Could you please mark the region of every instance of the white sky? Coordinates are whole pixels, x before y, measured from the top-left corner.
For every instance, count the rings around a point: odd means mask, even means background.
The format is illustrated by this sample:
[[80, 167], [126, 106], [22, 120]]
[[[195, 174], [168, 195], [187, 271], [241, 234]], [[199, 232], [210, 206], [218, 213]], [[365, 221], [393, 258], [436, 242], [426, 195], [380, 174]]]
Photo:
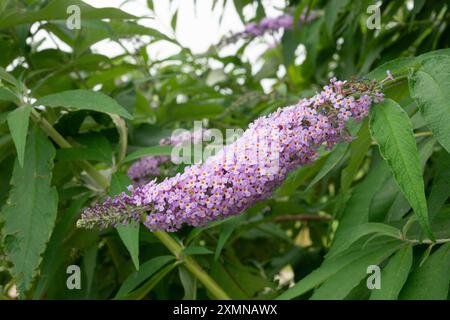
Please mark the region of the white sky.
[[[82, 0], [95, 7], [117, 7], [129, 13], [139, 16], [153, 16], [155, 19], [144, 19], [139, 22], [142, 24], [154, 28], [168, 35], [172, 35], [171, 23], [172, 15], [178, 7], [178, 21], [175, 36], [180, 43], [186, 47], [190, 48], [194, 53], [198, 53], [206, 51], [210, 45], [218, 42], [223, 36], [233, 32], [241, 31], [244, 27], [235, 9], [232, 1], [226, 1], [225, 11], [221, 23], [219, 23], [219, 19], [222, 9], [225, 0], [219, 0], [213, 12], [212, 9], [213, 0], [197, 0], [196, 6], [194, 6], [194, 0], [154, 0], [154, 12], [148, 9], [146, 0]], [[277, 16], [282, 12], [276, 9], [285, 7], [285, 0], [267, 0], [262, 2], [269, 16]], [[246, 6], [244, 14], [247, 18], [254, 17], [256, 8], [252, 8], [252, 6]], [[173, 49], [166, 45], [160, 48], [163, 55]]]
[[[231, 0], [219, 0], [213, 12], [212, 8], [213, 0], [198, 0], [194, 7], [194, 0], [153, 0], [154, 12], [147, 8], [147, 0], [82, 0], [95, 7], [116, 7], [136, 16], [142, 16], [155, 17], [151, 19], [143, 19], [138, 22], [146, 26], [151, 27], [169, 36], [175, 37], [182, 45], [189, 48], [195, 53], [205, 52], [212, 45], [218, 43], [223, 36], [235, 32], [243, 31], [244, 27]], [[246, 49], [243, 57], [253, 65], [253, 74], [261, 67], [262, 61], [258, 58], [276, 41], [272, 36], [267, 36], [253, 41]], [[151, 59], [162, 59], [178, 52], [178, 47], [166, 41], [159, 41], [146, 47]], [[104, 40], [94, 45], [92, 50], [111, 57], [122, 53], [123, 49], [118, 44], [108, 40]], [[287, 0], [261, 0], [268, 16], [277, 16], [281, 14]], [[39, 32], [35, 37], [35, 41], [44, 40], [39, 49], [55, 47], [54, 41], [48, 38], [47, 34]], [[256, 15], [256, 6], [249, 5], [244, 8], [244, 15], [248, 20]], [[221, 50], [222, 55], [235, 53], [239, 45], [230, 45]], [[172, 16], [178, 7], [178, 14], [177, 26], [174, 35], [171, 26]], [[56, 41], [62, 49], [69, 50], [64, 43]], [[220, 20], [224, 1], [226, 5], [222, 20]], [[124, 45], [128, 44], [124, 40]]]

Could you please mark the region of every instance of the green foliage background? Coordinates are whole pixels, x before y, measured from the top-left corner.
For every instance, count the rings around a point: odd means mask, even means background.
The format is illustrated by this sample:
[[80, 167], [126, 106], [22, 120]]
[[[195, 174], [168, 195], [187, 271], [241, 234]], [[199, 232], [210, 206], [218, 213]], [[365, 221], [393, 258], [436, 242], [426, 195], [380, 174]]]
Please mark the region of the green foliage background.
[[[24, 299], [201, 299], [218, 298], [251, 299], [448, 299], [450, 282], [450, 54], [449, 1], [408, 1], [384, 1], [381, 7], [381, 30], [368, 30], [366, 26], [368, 1], [329, 0], [290, 1], [286, 10], [297, 17], [303, 12], [317, 12], [318, 18], [284, 34], [280, 43], [263, 54], [263, 68], [253, 75], [250, 64], [241, 58], [249, 39], [235, 55], [221, 56], [215, 46], [203, 54], [195, 54], [168, 36], [137, 23], [140, 19], [117, 9], [96, 9], [78, 0], [2, 0], [0, 8], [0, 298], [11, 300], [14, 287]], [[75, 223], [82, 208], [96, 200], [123, 191], [130, 182], [125, 174], [130, 162], [142, 156], [167, 154], [171, 149], [157, 146], [160, 139], [169, 136], [174, 128], [191, 128], [194, 120], [206, 120], [210, 128], [245, 128], [253, 119], [315, 93], [333, 74], [342, 80], [360, 76], [382, 81], [389, 69], [397, 80], [385, 87], [386, 100], [372, 109], [369, 119], [350, 129], [356, 138], [349, 144], [340, 144], [330, 152], [324, 151], [315, 163], [294, 171], [270, 199], [259, 203], [241, 215], [200, 228], [185, 227], [175, 234], [152, 233], [143, 227], [127, 226], [101, 231], [76, 229]], [[121, 44], [124, 39], [133, 39], [135, 50], [113, 58], [92, 52], [91, 46], [106, 38]], [[168, 41], [180, 47], [180, 53], [160, 61], [150, 60], [145, 47], [157, 41]], [[40, 49], [34, 35], [40, 30], [68, 45], [72, 50]], [[82, 30], [70, 30], [65, 26], [66, 8], [73, 4], [81, 6]], [[67, 290], [67, 266], [80, 265], [82, 272], [82, 290]], [[367, 266], [381, 266], [382, 289], [367, 290]], [[255, 22], [266, 16], [260, 0], [233, 1], [239, 13], [249, 4], [257, 4]], [[307, 55], [301, 66], [294, 63], [297, 45], [304, 44]], [[269, 93], [262, 91], [260, 79], [277, 79]], [[223, 64], [223, 68], [211, 70], [206, 63], [211, 60]], [[282, 78], [275, 75], [280, 64], [288, 70]], [[214, 6], [224, 5], [228, 1], [214, 1]], [[276, 280], [294, 274], [290, 281]], [[176, 28], [176, 12], [171, 25]]]

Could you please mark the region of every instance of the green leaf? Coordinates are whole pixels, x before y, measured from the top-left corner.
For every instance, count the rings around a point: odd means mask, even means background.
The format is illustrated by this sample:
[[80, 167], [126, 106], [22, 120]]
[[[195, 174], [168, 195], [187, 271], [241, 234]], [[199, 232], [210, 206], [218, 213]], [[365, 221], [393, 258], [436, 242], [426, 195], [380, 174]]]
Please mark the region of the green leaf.
[[358, 240], [363, 237], [370, 234], [381, 235], [397, 238], [401, 238], [401, 231], [396, 228], [386, 224], [369, 222], [364, 224], [358, 225], [342, 233], [345, 240], [334, 247], [333, 255], [327, 255], [330, 259], [332, 256], [337, 255], [345, 250]]
[[380, 81], [387, 77], [386, 73], [388, 69], [390, 72], [395, 76], [406, 74], [410, 68], [419, 67], [422, 62], [429, 58], [434, 56], [445, 55], [450, 55], [450, 49], [441, 49], [428, 52], [419, 56], [415, 58], [411, 57], [401, 57], [387, 62], [381, 65], [373, 70], [367, 74], [367, 78]]
[[[139, 270], [139, 230], [140, 224], [130, 224], [126, 225], [120, 225], [116, 227], [116, 229], [122, 241], [129, 252], [136, 270]], [[125, 174], [121, 173], [114, 173], [111, 179], [110, 195], [112, 196], [127, 191], [127, 187], [133, 183]]]
[[139, 270], [139, 230], [140, 224], [130, 224], [126, 225], [120, 225], [116, 227], [116, 229], [122, 241], [129, 252], [136, 270]]
[[16, 147], [18, 160], [20, 165], [23, 166], [24, 162], [25, 149], [28, 129], [29, 123], [29, 118], [32, 108], [30, 105], [24, 105], [10, 112], [7, 117], [7, 121], [11, 134], [13, 140]]
[[328, 34], [332, 39], [333, 35], [334, 26], [338, 17], [339, 13], [340, 10], [347, 5], [349, 1], [347, 0], [329, 0], [325, 8], [325, 18]]
[[110, 143], [106, 137], [102, 135], [98, 134], [89, 134], [81, 137], [76, 140], [81, 144], [85, 146], [81, 147], [77, 147], [58, 149], [56, 155], [56, 159], [60, 161], [77, 161], [81, 160], [98, 161], [108, 164], [113, 165], [113, 152]]
[[421, 166], [416, 142], [413, 133], [411, 121], [405, 111], [395, 102], [389, 99], [387, 99], [381, 103], [375, 106], [372, 110], [370, 117], [370, 129], [372, 136], [376, 141], [379, 146], [380, 152], [392, 171], [395, 179], [414, 211], [420, 224], [429, 237], [433, 239], [428, 218], [428, 212], [424, 189]]
[[116, 298], [117, 299], [134, 300], [143, 299], [161, 280], [176, 267], [179, 265], [180, 261], [176, 261], [166, 266], [160, 270], [140, 287], [136, 290], [127, 295]]
[[283, 196], [290, 195], [295, 192], [295, 190], [309, 179], [319, 171], [322, 167], [328, 158], [329, 153], [320, 157], [313, 163], [309, 165], [299, 167], [299, 168], [289, 173], [287, 177], [284, 181], [282, 185], [276, 190], [276, 194]]
[[[411, 206], [400, 189], [394, 178], [391, 176], [378, 191], [372, 200], [370, 207], [370, 213], [369, 217], [371, 221], [383, 221], [387, 222], [392, 221], [398, 221], [410, 210]], [[431, 154], [435, 140], [433, 137], [428, 137], [421, 141], [418, 146], [419, 148], [419, 155], [421, 163], [421, 167], [424, 168], [426, 162]], [[431, 222], [431, 215], [430, 220]]]
[[[327, 280], [340, 272], [344, 272], [353, 266], [352, 272], [358, 272], [359, 276], [362, 272], [366, 273], [366, 269], [368, 265], [377, 263], [386, 258], [403, 244], [398, 240], [391, 240], [376, 243], [365, 247], [358, 247], [353, 250], [349, 250], [343, 254], [338, 256], [333, 259], [326, 259], [320, 267], [308, 275], [278, 297], [279, 300], [292, 299], [301, 295], [313, 289]], [[357, 285], [362, 278], [356, 279], [352, 275], [344, 277], [348, 282], [344, 287], [347, 292]], [[343, 291], [338, 291], [335, 293], [341, 295]], [[356, 264], [360, 270], [355, 270]], [[364, 265], [362, 271], [361, 260]], [[320, 295], [325, 294], [322, 289]], [[339, 277], [333, 281], [339, 280]], [[336, 289], [333, 284], [333, 290]], [[375, 260], [379, 261], [374, 263]], [[327, 286], [331, 286], [332, 283]]]
[[255, 296], [266, 288], [274, 288], [274, 283], [260, 275], [256, 269], [245, 267], [239, 264], [235, 264], [228, 261], [224, 261], [224, 264], [214, 260], [211, 263], [211, 270], [210, 272], [213, 279], [234, 299], [247, 299], [254, 298]]
[[127, 192], [127, 187], [133, 184], [132, 183], [132, 182], [126, 174], [120, 172], [114, 173], [111, 178], [111, 183], [110, 188], [109, 195], [112, 196], [116, 195], [122, 192]]
[[16, 279], [22, 297], [31, 286], [31, 282], [42, 259], [41, 255], [44, 251], [53, 229], [58, 207], [58, 195], [55, 187], [51, 186], [52, 173], [55, 150], [52, 144], [37, 126], [30, 133], [25, 151], [26, 160], [23, 167], [16, 161], [12, 179], [12, 188], [9, 199], [1, 214], [4, 221], [3, 238], [8, 259], [13, 263], [12, 274]]
[[195, 120], [202, 119], [208, 117], [212, 117], [217, 116], [223, 113], [225, 109], [222, 105], [218, 104], [194, 103], [185, 103], [183, 104], [178, 104], [170, 108], [168, 114], [168, 118], [170, 121], [185, 120], [183, 121], [191, 120]]
[[430, 217], [430, 221], [432, 222], [434, 217], [435, 217], [450, 195], [450, 154], [445, 151], [446, 150], [441, 150], [437, 156], [435, 171], [431, 188], [428, 198], [428, 205]]
[[184, 289], [184, 295], [183, 300], [196, 300], [197, 296], [197, 280], [185, 267], [181, 266], [180, 265], [178, 269], [179, 271], [179, 277]]
[[0, 67], [0, 79], [5, 81], [12, 85], [16, 88], [20, 88], [20, 84], [16, 78], [9, 73], [2, 67]]
[[147, 261], [141, 265], [139, 271], [134, 272], [128, 276], [128, 277], [123, 283], [115, 297], [117, 299], [123, 297], [133, 290], [149, 278], [169, 262], [175, 259], [173, 256], [158, 256], [160, 257], [153, 258]]
[[171, 155], [171, 154], [173, 147], [171, 146], [154, 146], [150, 147], [142, 148], [138, 150], [127, 155], [123, 161], [123, 163], [129, 162], [146, 156], [156, 156], [167, 155]]
[[396, 300], [403, 286], [407, 279], [412, 264], [413, 254], [412, 246], [406, 246], [398, 251], [389, 261], [387, 266], [381, 271], [381, 288], [372, 290], [370, 298], [372, 300]]
[[189, 255], [199, 255], [210, 254], [214, 253], [210, 250], [204, 247], [198, 246], [190, 246], [182, 250], [181, 254], [186, 256]]
[[132, 115], [112, 98], [100, 92], [96, 92], [88, 90], [81, 89], [77, 90], [71, 90], [45, 96], [39, 99], [35, 103], [35, 105], [43, 105], [49, 107], [62, 107], [80, 110], [91, 110], [106, 113], [116, 114], [127, 119], [133, 119]]
[[88, 300], [91, 296], [92, 292], [92, 287], [94, 279], [96, 266], [97, 265], [98, 247], [98, 246], [99, 245], [95, 244], [89, 248], [85, 250], [83, 258], [83, 263], [82, 268], [86, 276], [86, 281], [85, 288], [83, 288], [85, 291], [85, 296]]
[[344, 156], [348, 148], [348, 143], [339, 143], [328, 156], [325, 162], [309, 185], [308, 185], [307, 189], [311, 188], [314, 185], [330, 172], [342, 159]]
[[[40, 269], [40, 275], [34, 290], [32, 300], [38, 300], [43, 299], [48, 287], [53, 283], [54, 275], [63, 264], [65, 260], [70, 253], [64, 246], [64, 241], [68, 234], [73, 230], [75, 222], [78, 217], [80, 212], [90, 196], [88, 193], [81, 196], [81, 197], [74, 199], [70, 206], [62, 212], [61, 217], [57, 222], [46, 249]], [[66, 254], [62, 254], [63, 251]]]
[[350, 159], [348, 165], [342, 170], [341, 177], [341, 190], [344, 194], [349, 189], [363, 161], [370, 146], [371, 140], [369, 131], [367, 125], [364, 125], [359, 131], [356, 139], [350, 145]]
[[[0, 179], [3, 183], [0, 184], [0, 210], [5, 205], [9, 195], [10, 190], [10, 186], [9, 182], [11, 179], [15, 161], [16, 157], [10, 151], [10, 154], [5, 154], [0, 157]], [[0, 231], [2, 227], [2, 219], [0, 213]], [[2, 148], [0, 148], [0, 152], [3, 152]], [[1, 240], [0, 242], [0, 248], [1, 246]]]
[[410, 90], [412, 96], [415, 100], [427, 124], [440, 144], [450, 153], [450, 57], [441, 55], [425, 59], [422, 63], [422, 67], [411, 75], [409, 79]]
[[214, 259], [216, 260], [218, 259], [223, 248], [226, 242], [229, 238], [236, 227], [243, 219], [244, 215], [238, 215], [240, 216], [233, 217], [228, 220], [221, 225], [221, 229], [220, 233], [215, 252]]
[[380, 81], [386, 78], [388, 70], [395, 75], [406, 73], [408, 70], [414, 63], [416, 61], [415, 58], [409, 57], [402, 57], [390, 61], [376, 68], [366, 75], [368, 78]]
[[72, 5], [77, 5], [80, 9], [80, 15], [83, 20], [119, 19], [136, 19], [137, 17], [122, 11], [116, 8], [96, 8], [91, 6], [80, 0], [53, 0], [48, 3], [48, 5], [41, 9], [36, 11], [32, 10], [25, 11], [18, 9], [7, 10], [0, 14], [0, 28], [6, 28], [23, 24], [30, 24], [34, 22], [45, 20], [47, 21], [58, 20], [65, 20], [71, 15], [67, 13], [67, 8]]
[[338, 300], [345, 298], [360, 282], [367, 274], [367, 267], [371, 265], [378, 265], [390, 256], [402, 246], [405, 245], [397, 242], [396, 244], [388, 245], [372, 252], [365, 254], [352, 262], [344, 268], [341, 269], [333, 275], [316, 290], [311, 298], [313, 300], [323, 300], [327, 299]]
[[173, 31], [176, 31], [177, 24], [178, 18], [177, 19], [178, 15], [178, 10], [176, 10], [176, 11], [172, 17], [171, 22], [171, 26]]
[[400, 299], [411, 300], [447, 300], [450, 282], [450, 243], [443, 245], [430, 256], [422, 266], [417, 266], [408, 279], [400, 295]]
[[15, 103], [17, 105], [21, 104], [19, 99], [12, 91], [5, 87], [0, 87], [0, 101], [7, 101]]
[[104, 155], [100, 154], [97, 149], [85, 147], [78, 147], [76, 148], [71, 148], [59, 149], [57, 150], [56, 159], [59, 161], [78, 161], [82, 160], [95, 161], [102, 161], [106, 163], [111, 164], [112, 160], [111, 158], [105, 159]]
[[0, 113], [0, 125], [6, 122], [8, 114], [7, 112], [4, 112]]

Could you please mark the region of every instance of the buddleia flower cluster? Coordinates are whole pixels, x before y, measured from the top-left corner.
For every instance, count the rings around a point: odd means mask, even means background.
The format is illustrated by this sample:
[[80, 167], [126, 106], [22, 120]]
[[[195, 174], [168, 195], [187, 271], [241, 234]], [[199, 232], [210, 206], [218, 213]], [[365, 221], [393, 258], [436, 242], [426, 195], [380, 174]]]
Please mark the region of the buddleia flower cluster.
[[346, 124], [350, 119], [360, 120], [368, 115], [371, 104], [383, 101], [383, 94], [376, 89], [376, 82], [365, 80], [339, 81], [331, 78], [330, 83], [314, 96], [300, 100], [297, 104], [279, 109], [269, 115], [258, 118], [251, 124], [241, 137], [234, 142], [225, 146], [214, 155], [199, 163], [186, 167], [184, 171], [159, 183], [153, 181], [138, 187], [130, 186], [128, 192], [120, 194], [90, 208], [85, 209], [78, 223], [79, 227], [93, 228], [98, 227], [102, 228], [139, 221], [152, 231], [158, 230], [175, 231], [185, 225], [202, 226], [209, 222], [241, 213], [256, 202], [270, 197], [272, 193], [284, 180], [289, 172], [302, 165], [310, 163], [318, 157], [318, 148], [324, 145], [330, 148], [347, 137]]
[[[129, 178], [133, 180], [134, 185], [142, 185], [149, 181], [152, 178], [159, 176], [161, 173], [160, 166], [170, 161], [171, 157], [166, 155], [160, 156], [147, 156], [140, 159], [133, 163], [129, 168], [127, 174]], [[184, 130], [180, 133], [173, 135], [169, 138], [164, 138], [160, 140], [159, 145], [164, 146], [180, 146], [186, 143], [198, 144], [203, 142], [203, 137], [205, 137], [209, 134], [207, 129], [202, 129], [192, 132]]]
[[[275, 33], [280, 30], [291, 30], [294, 26], [294, 17], [290, 14], [285, 14], [275, 17], [264, 17], [261, 21], [257, 23], [253, 22], [246, 25], [244, 30], [240, 32], [234, 34], [228, 37], [221, 41], [220, 45], [225, 45], [230, 43], [234, 43], [240, 39], [252, 39], [263, 35], [267, 33]], [[314, 12], [310, 12], [307, 16], [304, 12], [299, 18], [298, 21], [298, 25], [309, 22], [317, 18], [317, 14]]]

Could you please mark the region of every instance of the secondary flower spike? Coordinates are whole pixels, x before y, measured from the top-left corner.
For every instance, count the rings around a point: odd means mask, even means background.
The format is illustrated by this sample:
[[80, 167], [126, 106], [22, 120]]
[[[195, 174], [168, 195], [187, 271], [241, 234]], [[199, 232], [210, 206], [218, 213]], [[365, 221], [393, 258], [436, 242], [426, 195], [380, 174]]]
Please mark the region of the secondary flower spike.
[[[291, 30], [294, 26], [294, 17], [290, 14], [285, 14], [275, 17], [266, 17], [257, 23], [253, 22], [246, 25], [244, 30], [240, 32], [231, 35], [223, 40], [220, 44], [226, 44], [233, 43], [240, 39], [252, 39], [263, 35], [267, 33], [274, 33], [282, 29], [287, 30]], [[317, 12], [311, 11], [307, 16], [304, 12], [298, 19], [298, 25], [310, 22], [318, 17]]]
[[201, 226], [212, 220], [216, 220], [241, 213], [258, 201], [268, 198], [283, 181], [289, 172], [301, 165], [314, 161], [317, 156], [317, 149], [324, 144], [330, 148], [338, 142], [349, 137], [344, 126], [350, 118], [360, 120], [367, 116], [372, 102], [380, 102], [383, 98], [383, 94], [375, 89], [376, 83], [364, 80], [340, 81], [333, 80], [313, 97], [300, 100], [296, 105], [281, 108], [269, 115], [256, 119], [238, 140], [226, 146], [200, 164], [196, 164], [186, 168], [183, 173], [167, 179], [160, 183], [154, 181], [138, 187], [129, 186], [129, 194], [123, 193], [84, 210], [77, 226], [86, 228], [114, 226], [140, 220], [152, 231], [159, 230], [176, 231], [184, 224], [195, 226]]
[[[160, 166], [165, 163], [169, 162], [171, 156], [146, 156], [133, 163], [128, 170], [127, 174], [130, 179], [132, 179], [135, 185], [142, 185], [149, 181], [151, 177], [155, 177], [160, 175]], [[181, 133], [168, 138], [161, 139], [159, 143], [162, 146], [179, 146], [188, 143], [198, 144], [202, 142], [202, 138], [208, 135], [209, 131], [205, 129], [202, 129], [197, 131], [191, 132], [185, 130]]]

